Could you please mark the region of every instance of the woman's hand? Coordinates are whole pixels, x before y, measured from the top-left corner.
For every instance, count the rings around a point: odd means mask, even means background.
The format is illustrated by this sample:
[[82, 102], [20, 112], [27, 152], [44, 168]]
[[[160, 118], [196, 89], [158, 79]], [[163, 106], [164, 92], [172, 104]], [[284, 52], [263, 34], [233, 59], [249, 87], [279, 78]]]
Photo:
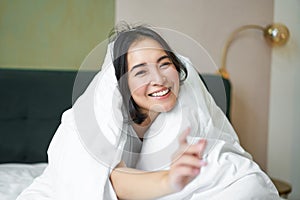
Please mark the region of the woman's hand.
[[201, 167], [205, 166], [208, 164], [202, 160], [203, 153], [206, 146], [206, 140], [202, 139], [194, 144], [187, 144], [187, 137], [190, 131], [190, 127], [183, 132], [179, 139], [179, 143], [180, 145], [177, 151], [173, 154], [171, 167], [167, 175], [167, 180], [173, 192], [177, 192], [181, 190], [189, 183], [200, 173]]

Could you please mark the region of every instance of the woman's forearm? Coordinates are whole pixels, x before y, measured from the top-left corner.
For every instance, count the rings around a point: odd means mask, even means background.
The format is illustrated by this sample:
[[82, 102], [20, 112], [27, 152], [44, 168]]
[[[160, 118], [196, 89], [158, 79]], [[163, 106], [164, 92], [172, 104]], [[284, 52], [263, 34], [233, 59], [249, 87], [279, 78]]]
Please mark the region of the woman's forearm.
[[199, 174], [202, 167], [208, 164], [201, 159], [206, 145], [206, 140], [201, 140], [194, 144], [187, 144], [186, 138], [189, 133], [190, 129], [188, 129], [180, 136], [179, 141], [180, 145], [177, 151], [173, 154], [170, 169], [166, 171], [160, 171], [148, 172], [130, 168], [127, 168], [124, 162], [121, 162], [112, 172], [110, 178], [113, 186], [117, 195], [121, 199], [142, 200], [153, 199], [177, 192], [181, 190]]
[[123, 199], [140, 200], [153, 199], [172, 193], [167, 177], [168, 175], [168, 171], [147, 172], [130, 168], [122, 167], [118, 167], [120, 168], [115, 168], [111, 174], [110, 178], [118, 198]]

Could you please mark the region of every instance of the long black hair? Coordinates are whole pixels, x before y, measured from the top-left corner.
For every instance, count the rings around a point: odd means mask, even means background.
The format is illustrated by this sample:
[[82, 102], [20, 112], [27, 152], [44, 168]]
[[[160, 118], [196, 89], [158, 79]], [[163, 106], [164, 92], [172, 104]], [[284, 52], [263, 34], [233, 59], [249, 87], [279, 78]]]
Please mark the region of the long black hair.
[[128, 50], [134, 42], [148, 38], [152, 39], [158, 42], [162, 47], [174, 65], [179, 74], [181, 84], [186, 79], [187, 75], [187, 70], [183, 63], [179, 60], [165, 40], [157, 33], [149, 27], [144, 25], [132, 26], [126, 24], [122, 24], [117, 26], [110, 34], [110, 42], [114, 42], [113, 55], [113, 63], [115, 70], [115, 74], [118, 81], [119, 88], [122, 95], [125, 108], [127, 112], [128, 122], [133, 122], [137, 124], [141, 124], [147, 117], [147, 114], [141, 112], [140, 108], [133, 99], [129, 90], [127, 73], [128, 69], [127, 56]]

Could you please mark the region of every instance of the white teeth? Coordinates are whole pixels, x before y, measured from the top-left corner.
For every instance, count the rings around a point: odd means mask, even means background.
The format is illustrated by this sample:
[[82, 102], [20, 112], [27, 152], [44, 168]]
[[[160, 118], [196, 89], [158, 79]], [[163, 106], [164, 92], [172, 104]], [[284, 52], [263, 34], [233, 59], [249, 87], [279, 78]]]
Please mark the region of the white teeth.
[[169, 89], [168, 89], [158, 92], [150, 94], [150, 95], [154, 97], [158, 97], [166, 95], [169, 91]]

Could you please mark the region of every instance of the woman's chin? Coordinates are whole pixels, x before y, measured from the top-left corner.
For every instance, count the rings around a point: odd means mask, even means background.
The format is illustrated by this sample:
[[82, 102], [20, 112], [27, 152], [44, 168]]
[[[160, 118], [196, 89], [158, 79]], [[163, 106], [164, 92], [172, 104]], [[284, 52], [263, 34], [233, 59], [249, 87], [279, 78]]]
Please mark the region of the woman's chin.
[[150, 109], [152, 112], [163, 113], [171, 111], [175, 106], [175, 102], [174, 104], [166, 105], [160, 105], [158, 104], [152, 105]]

